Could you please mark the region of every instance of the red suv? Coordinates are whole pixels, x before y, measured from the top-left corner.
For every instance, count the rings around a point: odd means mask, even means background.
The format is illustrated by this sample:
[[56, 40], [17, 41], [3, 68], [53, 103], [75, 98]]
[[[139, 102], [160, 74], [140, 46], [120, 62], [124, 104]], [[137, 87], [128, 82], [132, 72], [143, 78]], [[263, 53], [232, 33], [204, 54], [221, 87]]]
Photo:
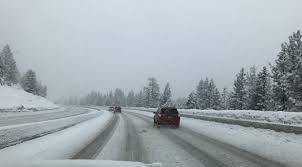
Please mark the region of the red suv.
[[159, 108], [157, 112], [154, 112], [154, 126], [160, 127], [160, 125], [174, 125], [178, 128], [180, 124], [180, 115], [176, 108], [174, 107], [161, 107], [163, 108]]

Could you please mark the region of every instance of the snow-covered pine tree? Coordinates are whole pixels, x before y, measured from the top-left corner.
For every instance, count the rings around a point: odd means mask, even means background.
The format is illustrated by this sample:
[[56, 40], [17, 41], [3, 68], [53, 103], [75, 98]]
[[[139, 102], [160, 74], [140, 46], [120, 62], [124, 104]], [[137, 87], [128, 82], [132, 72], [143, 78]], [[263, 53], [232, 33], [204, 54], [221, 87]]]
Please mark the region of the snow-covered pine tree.
[[188, 99], [184, 97], [181, 97], [177, 98], [173, 103], [172, 101], [173, 105], [173, 106], [178, 107], [176, 108], [182, 109], [186, 108], [186, 104], [188, 100]]
[[196, 108], [200, 109], [204, 109], [206, 108], [204, 98], [206, 93], [205, 91], [206, 87], [205, 86], [206, 84], [204, 80], [202, 78], [199, 82], [199, 83], [196, 89], [195, 100], [196, 98]]
[[234, 82], [234, 86], [233, 91], [231, 95], [230, 106], [231, 109], [238, 110], [242, 110], [247, 108], [245, 108], [247, 105], [247, 99], [246, 82], [246, 76], [244, 68], [243, 67], [237, 75], [236, 74], [236, 79]]
[[5, 68], [2, 56], [0, 54], [0, 85], [4, 85], [4, 76]]
[[42, 85], [41, 81], [40, 83], [39, 81], [37, 84], [37, 95], [41, 96], [42, 97], [46, 97], [47, 95], [47, 86]]
[[137, 95], [136, 93], [135, 100], [135, 106], [138, 107], [144, 107], [144, 103], [145, 105], [144, 100], [144, 95], [143, 91], [140, 91]]
[[261, 70], [257, 76], [256, 86], [255, 99], [256, 104], [255, 109], [258, 110], [263, 110], [263, 111], [267, 110], [271, 110], [272, 104], [272, 95], [271, 82], [270, 75], [266, 67], [263, 67], [262, 72]]
[[36, 73], [32, 70], [28, 70], [24, 75], [21, 80], [21, 85], [22, 87], [25, 91], [35, 95], [38, 95], [38, 84], [36, 76]]
[[160, 105], [163, 106], [167, 105], [167, 106], [171, 105], [171, 95], [172, 97], [170, 85], [171, 84], [167, 83], [164, 90], [162, 95], [160, 99]]
[[156, 79], [151, 77], [151, 78], [148, 79], [149, 82], [148, 87], [150, 95], [150, 107], [155, 108], [159, 106], [160, 95], [160, 91], [159, 84], [158, 84]]
[[147, 107], [147, 108], [151, 107], [151, 95], [149, 87], [144, 87], [142, 91], [143, 93], [143, 107]]
[[205, 98], [209, 99], [207, 101], [208, 105], [207, 108], [212, 109], [217, 109], [215, 110], [222, 108], [220, 107], [221, 103], [220, 98], [220, 93], [215, 84], [214, 80], [212, 79], [211, 79], [208, 86], [207, 87], [207, 97]]
[[288, 103], [287, 84], [287, 79], [286, 77], [288, 69], [287, 62], [288, 62], [287, 49], [286, 43], [285, 43], [281, 45], [281, 50], [277, 56], [278, 56], [277, 60], [275, 60], [275, 64], [272, 68], [273, 87], [273, 91], [274, 105], [276, 110], [282, 110], [280, 111], [288, 110]]
[[221, 95], [221, 101], [220, 99], [221, 103], [221, 109], [226, 110], [230, 109], [229, 108], [229, 91], [228, 93], [227, 88], [223, 88]]
[[112, 106], [114, 101], [113, 94], [111, 90], [107, 96], [105, 104], [107, 106]]
[[117, 106], [126, 106], [126, 100], [125, 95], [123, 91], [121, 89], [117, 88], [115, 91], [114, 96], [114, 105]]
[[203, 90], [204, 94], [202, 94], [202, 98], [203, 108], [201, 109], [210, 109], [211, 105], [210, 107], [210, 99], [211, 101], [210, 96], [211, 91], [210, 93], [210, 86], [209, 88], [210, 82], [208, 77], [207, 77], [204, 82]]
[[1, 53], [2, 61], [3, 59], [4, 69], [4, 82], [8, 85], [19, 84], [20, 74], [13, 56], [13, 53], [12, 53], [10, 48], [9, 45], [5, 45]]
[[272, 67], [273, 88], [274, 98], [275, 105], [277, 110], [281, 110], [300, 111], [302, 110], [302, 84], [301, 86], [302, 78], [302, 45], [301, 34], [299, 30], [297, 32], [293, 33], [293, 35], [289, 37], [289, 42], [284, 42], [281, 46], [281, 50], [278, 55], [277, 59]]
[[289, 101], [289, 107], [291, 111], [300, 111], [301, 113], [302, 107], [302, 56], [302, 36], [299, 30], [295, 33], [293, 33], [293, 35], [289, 37], [289, 41], [287, 49], [287, 56], [289, 57], [289, 61], [287, 65], [288, 66], [287, 79], [287, 86]]
[[127, 96], [127, 106], [132, 107], [136, 106], [135, 105], [135, 95], [134, 91], [130, 91]]
[[97, 100], [96, 105], [99, 106], [104, 106], [104, 98], [102, 94], [103, 93], [98, 92], [97, 94], [97, 98], [96, 102]]
[[191, 92], [188, 97], [187, 100], [186, 104], [186, 108], [191, 109], [196, 109], [197, 107], [197, 103], [196, 96], [195, 92]]
[[257, 71], [256, 66], [252, 66], [247, 74], [246, 78], [247, 80], [247, 104], [246, 108], [250, 110], [255, 110], [256, 108], [256, 103], [257, 105], [256, 98], [256, 85], [257, 75]]

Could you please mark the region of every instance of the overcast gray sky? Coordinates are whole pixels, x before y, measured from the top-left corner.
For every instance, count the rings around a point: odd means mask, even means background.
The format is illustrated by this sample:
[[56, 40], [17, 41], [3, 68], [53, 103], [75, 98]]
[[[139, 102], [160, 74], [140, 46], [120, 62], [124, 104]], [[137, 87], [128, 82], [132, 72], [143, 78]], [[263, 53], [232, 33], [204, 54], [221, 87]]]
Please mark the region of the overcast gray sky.
[[302, 0], [106, 0], [0, 0], [0, 47], [7, 43], [12, 47], [20, 70], [24, 71], [31, 68], [37, 71], [39, 77], [49, 88], [49, 94], [51, 98], [73, 95], [81, 95], [92, 90], [99, 90], [103, 92], [119, 87], [126, 91], [133, 90], [137, 91], [145, 85], [148, 77], [152, 76], [157, 78], [162, 87], [168, 80], [172, 85], [174, 96], [185, 96], [194, 89], [201, 77], [209, 76], [214, 78], [219, 88], [226, 87], [231, 88], [235, 74], [243, 67], [248, 67], [254, 64], [260, 67], [273, 61], [280, 48], [280, 44], [286, 40], [291, 33], [301, 28], [302, 20]]

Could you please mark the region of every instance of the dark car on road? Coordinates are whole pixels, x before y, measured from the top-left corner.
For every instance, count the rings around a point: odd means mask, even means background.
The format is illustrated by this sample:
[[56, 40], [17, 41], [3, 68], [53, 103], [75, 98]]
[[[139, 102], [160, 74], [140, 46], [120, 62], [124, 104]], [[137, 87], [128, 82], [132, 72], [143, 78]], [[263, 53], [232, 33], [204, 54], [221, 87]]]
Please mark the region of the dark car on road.
[[122, 111], [121, 107], [115, 107], [114, 110], [115, 113], [121, 113]]
[[180, 115], [177, 109], [178, 108], [172, 107], [162, 107], [158, 109], [157, 112], [154, 112], [154, 126], [160, 127], [160, 125], [173, 125], [177, 127], [178, 128], [180, 124]]

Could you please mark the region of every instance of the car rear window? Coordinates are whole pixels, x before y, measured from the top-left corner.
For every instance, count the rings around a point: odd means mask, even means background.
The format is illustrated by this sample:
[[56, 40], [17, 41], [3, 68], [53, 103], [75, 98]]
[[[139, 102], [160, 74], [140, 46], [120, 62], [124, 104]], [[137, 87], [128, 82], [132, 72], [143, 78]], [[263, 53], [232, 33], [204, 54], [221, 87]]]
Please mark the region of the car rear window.
[[164, 114], [178, 114], [178, 113], [177, 109], [173, 108], [164, 108], [160, 111]]

